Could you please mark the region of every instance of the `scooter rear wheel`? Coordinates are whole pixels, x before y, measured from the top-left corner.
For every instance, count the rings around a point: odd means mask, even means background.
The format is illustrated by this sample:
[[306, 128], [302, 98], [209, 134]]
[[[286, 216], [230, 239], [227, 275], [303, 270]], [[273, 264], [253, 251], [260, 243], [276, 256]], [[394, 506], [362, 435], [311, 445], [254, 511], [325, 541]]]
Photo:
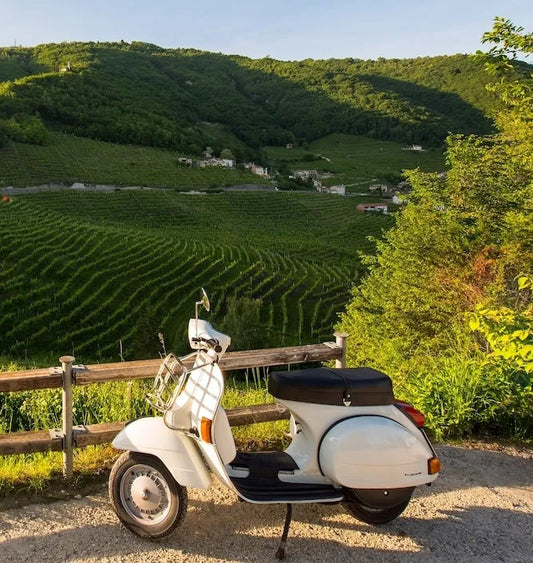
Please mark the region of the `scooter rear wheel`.
[[[344, 504], [349, 511], [358, 519], [366, 523], [373, 524], [383, 524], [391, 521], [398, 517], [405, 509], [408, 505], [410, 501], [413, 488], [399, 489], [388, 491], [372, 491], [371, 495], [367, 495], [362, 491], [346, 488], [344, 491], [345, 497]], [[385, 498], [390, 496], [390, 506]], [[380, 492], [388, 494], [380, 498]], [[373, 502], [372, 497], [379, 499], [378, 502]]]
[[160, 539], [171, 533], [184, 519], [187, 508], [187, 490], [177, 483], [163, 463], [157, 458], [151, 455], [135, 452], [124, 452], [113, 465], [109, 480], [109, 496], [114, 509], [119, 519], [125, 527], [139, 536], [154, 539]]

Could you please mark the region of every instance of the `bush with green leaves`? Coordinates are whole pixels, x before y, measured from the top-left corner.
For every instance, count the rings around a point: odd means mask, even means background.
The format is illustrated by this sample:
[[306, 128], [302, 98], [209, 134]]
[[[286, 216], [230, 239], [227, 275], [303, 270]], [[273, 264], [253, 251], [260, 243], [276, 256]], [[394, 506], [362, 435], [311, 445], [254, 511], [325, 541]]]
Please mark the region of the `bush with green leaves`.
[[529, 440], [533, 434], [533, 393], [531, 383], [524, 385], [513, 369], [507, 369], [503, 366], [486, 363], [481, 355], [473, 357], [462, 357], [458, 355], [439, 359], [427, 358], [427, 362], [417, 371], [412, 371], [396, 389], [396, 395], [413, 404], [426, 415], [426, 427], [436, 439], [460, 438], [474, 435], [479, 436], [503, 436]]
[[48, 132], [43, 123], [37, 116], [21, 115], [16, 118], [4, 119], [0, 119], [0, 138], [7, 140], [43, 145], [48, 141]]
[[533, 398], [531, 387], [532, 335], [531, 280], [533, 276], [533, 158], [533, 77], [525, 74], [518, 79], [509, 73], [514, 68], [507, 57], [533, 53], [533, 34], [526, 34], [507, 20], [497, 19], [493, 31], [483, 37], [497, 45], [487, 54], [489, 71], [501, 73], [500, 80], [492, 89], [500, 95], [506, 108], [496, 117], [498, 132], [485, 136], [452, 136], [448, 138], [447, 160], [450, 168], [445, 176], [416, 170], [407, 172], [413, 191], [396, 224], [377, 245], [377, 256], [365, 259], [370, 272], [354, 291], [352, 299], [337, 328], [349, 334], [347, 357], [351, 365], [370, 364], [392, 375], [403, 393], [427, 414], [429, 428], [439, 437], [457, 437], [479, 432], [532, 438]]
[[511, 369], [521, 377], [525, 383], [531, 383], [530, 379], [533, 373], [533, 304], [531, 300], [533, 285], [533, 276], [520, 276], [518, 280], [519, 293], [513, 307], [507, 307], [491, 308], [482, 303], [477, 306], [474, 312], [469, 315], [469, 325], [472, 330], [477, 332], [483, 337], [487, 356], [487, 363], [493, 365], [499, 365], [504, 369]]

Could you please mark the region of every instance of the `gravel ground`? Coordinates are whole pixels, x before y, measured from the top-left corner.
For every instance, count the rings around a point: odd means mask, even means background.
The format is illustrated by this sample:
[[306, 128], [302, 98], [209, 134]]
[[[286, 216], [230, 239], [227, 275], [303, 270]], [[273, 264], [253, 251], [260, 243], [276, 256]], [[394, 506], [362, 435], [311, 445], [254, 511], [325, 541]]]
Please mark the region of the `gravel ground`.
[[[404, 514], [390, 524], [376, 527], [359, 522], [346, 513], [341, 505], [295, 505], [287, 549], [287, 562], [430, 561], [500, 561], [533, 562], [533, 452], [509, 448], [475, 449], [442, 445], [437, 450], [444, 464], [442, 475], [432, 487], [419, 487]], [[36, 504], [0, 512], [0, 561], [9, 563], [43, 561], [90, 562], [155, 562], [274, 561], [285, 514], [284, 506], [260, 506], [238, 502], [233, 494], [218, 484], [207, 491], [189, 490], [189, 510], [183, 525], [165, 540], [154, 542], [139, 539], [121, 526], [110, 506], [105, 488], [84, 498], [47, 504]]]

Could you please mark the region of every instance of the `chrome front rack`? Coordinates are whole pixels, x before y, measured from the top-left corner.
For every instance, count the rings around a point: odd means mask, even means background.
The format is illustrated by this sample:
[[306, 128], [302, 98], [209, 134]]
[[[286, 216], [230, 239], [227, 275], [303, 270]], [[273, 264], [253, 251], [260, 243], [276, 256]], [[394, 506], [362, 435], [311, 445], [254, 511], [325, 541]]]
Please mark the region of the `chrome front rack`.
[[153, 383], [153, 392], [146, 394], [146, 400], [153, 408], [164, 414], [170, 409], [175, 399], [181, 392], [188, 376], [188, 370], [180, 358], [170, 352], [163, 360]]

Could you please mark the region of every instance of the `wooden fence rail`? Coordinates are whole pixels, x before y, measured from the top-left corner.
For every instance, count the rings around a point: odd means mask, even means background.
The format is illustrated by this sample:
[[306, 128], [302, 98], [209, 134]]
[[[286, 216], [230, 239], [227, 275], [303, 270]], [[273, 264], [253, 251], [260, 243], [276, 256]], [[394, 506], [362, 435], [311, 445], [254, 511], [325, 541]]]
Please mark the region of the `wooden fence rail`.
[[[0, 393], [51, 388], [62, 388], [63, 397], [62, 410], [62, 429], [58, 429], [0, 434], [0, 455], [8, 455], [49, 451], [63, 451], [63, 470], [66, 477], [72, 477], [73, 448], [111, 442], [126, 422], [114, 422], [83, 426], [72, 426], [72, 386], [85, 385], [104, 382], [151, 378], [157, 373], [160, 363], [160, 359], [94, 365], [88, 366], [74, 364], [75, 358], [63, 355], [60, 359], [61, 366], [45, 369], [10, 372], [0, 372]], [[233, 352], [227, 353], [220, 361], [221, 370], [233, 370], [259, 367], [288, 365], [310, 362], [336, 360], [337, 367], [344, 367], [346, 334], [335, 332], [336, 342], [293, 347]], [[234, 426], [289, 418], [286, 409], [276, 404], [267, 404], [230, 409], [227, 412], [230, 424]]]

